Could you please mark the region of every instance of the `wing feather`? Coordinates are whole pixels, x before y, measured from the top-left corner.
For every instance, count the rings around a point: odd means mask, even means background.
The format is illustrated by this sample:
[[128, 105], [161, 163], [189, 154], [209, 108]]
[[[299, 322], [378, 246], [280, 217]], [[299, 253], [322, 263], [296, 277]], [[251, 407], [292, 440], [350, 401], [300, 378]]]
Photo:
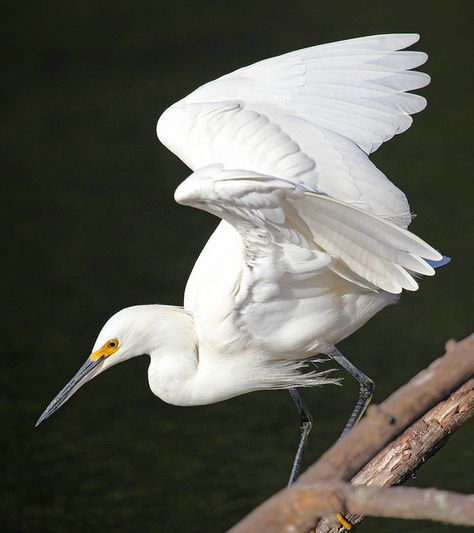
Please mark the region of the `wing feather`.
[[[427, 56], [424, 52], [400, 51], [418, 40], [418, 35], [392, 35], [388, 36], [374, 36], [311, 47], [258, 62], [253, 65], [239, 69], [203, 86], [189, 95], [186, 100], [191, 102], [202, 102], [208, 99], [219, 100], [225, 98], [241, 100], [256, 109], [263, 102], [272, 104], [284, 112], [289, 112], [309, 120], [317, 126], [322, 126], [342, 135], [355, 143], [368, 154], [394, 135], [404, 130], [399, 123], [407, 124], [406, 116], [421, 111], [427, 104], [423, 97], [405, 92], [423, 87], [430, 82], [429, 76], [419, 72], [407, 72], [426, 62]], [[321, 120], [317, 113], [308, 114], [308, 106], [324, 107], [328, 104], [327, 100], [331, 101], [333, 110], [339, 110], [338, 104], [340, 100], [359, 104], [376, 115], [390, 116], [390, 122], [374, 128], [361, 123], [349, 113], [344, 114], [342, 120], [333, 124]], [[357, 123], [360, 127], [354, 128]]]
[[417, 34], [393, 34], [366, 37], [306, 48], [250, 65], [204, 85], [165, 111], [158, 122], [157, 131], [160, 140], [194, 170], [213, 164], [221, 164], [226, 168], [241, 168], [306, 184], [345, 202], [354, 204], [374, 214], [407, 226], [411, 218], [406, 197], [366, 157], [394, 135], [407, 130], [412, 123], [411, 114], [421, 111], [427, 105], [424, 97], [406, 92], [418, 89], [429, 83], [429, 75], [411, 70], [423, 64], [427, 57], [423, 52], [401, 51], [418, 40]]
[[[353, 206], [289, 181], [245, 171], [225, 171], [216, 166], [204, 168], [192, 175], [177, 188], [175, 198], [180, 203], [209, 211], [230, 223], [240, 234], [244, 244], [249, 244], [252, 251], [252, 262], [258, 261], [258, 254], [265, 256], [276, 246], [291, 244], [303, 248], [320, 250], [341, 262], [354, 273], [377, 288], [396, 294], [403, 289], [415, 290], [419, 287], [412, 274], [434, 275], [434, 271], [425, 260], [439, 260], [442, 256], [420, 238], [395, 224]], [[334, 271], [339, 274], [337, 266]]]

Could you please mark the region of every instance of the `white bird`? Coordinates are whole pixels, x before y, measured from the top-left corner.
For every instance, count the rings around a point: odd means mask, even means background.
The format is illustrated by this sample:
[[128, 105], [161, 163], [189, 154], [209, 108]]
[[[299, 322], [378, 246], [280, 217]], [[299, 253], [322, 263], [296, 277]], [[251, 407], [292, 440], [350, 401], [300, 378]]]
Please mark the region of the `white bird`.
[[419, 40], [416, 34], [396, 34], [365, 37], [299, 50], [240, 69], [203, 86], [165, 110], [156, 127], [159, 139], [194, 171], [175, 191], [176, 202], [208, 211], [222, 219], [197, 260], [186, 287], [183, 306], [143, 305], [125, 309], [112, 316], [102, 329], [85, 364], [45, 410], [38, 424], [58, 409], [84, 383], [115, 364], [145, 353], [151, 358], [148, 374], [151, 391], [166, 402], [183, 406], [209, 404], [256, 390], [289, 389], [300, 414], [301, 438], [289, 481], [296, 479], [311, 419], [296, 388], [334, 383], [327, 373], [310, 370], [319, 353], [333, 358], [360, 382], [360, 398], [343, 432], [351, 428], [369, 403], [374, 384], [336, 349], [336, 344], [354, 332], [385, 306], [394, 302], [402, 290], [418, 290], [417, 275], [434, 275], [433, 267], [447, 262], [439, 252], [406, 229], [412, 218], [406, 196], [370, 161], [368, 156], [387, 140], [411, 127], [412, 115], [426, 106], [424, 97], [406, 92], [428, 85], [429, 75], [411, 70], [427, 61], [424, 52], [400, 51]]

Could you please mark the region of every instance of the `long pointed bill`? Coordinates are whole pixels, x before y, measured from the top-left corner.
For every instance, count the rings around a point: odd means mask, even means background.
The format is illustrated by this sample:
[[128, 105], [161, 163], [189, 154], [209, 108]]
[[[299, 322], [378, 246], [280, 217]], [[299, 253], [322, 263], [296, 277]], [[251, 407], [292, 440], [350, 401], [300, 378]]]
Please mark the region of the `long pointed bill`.
[[61, 407], [80, 387], [100, 372], [103, 363], [103, 359], [98, 359], [93, 362], [89, 357], [76, 374], [51, 402], [38, 420], [35, 426], [36, 427], [42, 422], [49, 417]]

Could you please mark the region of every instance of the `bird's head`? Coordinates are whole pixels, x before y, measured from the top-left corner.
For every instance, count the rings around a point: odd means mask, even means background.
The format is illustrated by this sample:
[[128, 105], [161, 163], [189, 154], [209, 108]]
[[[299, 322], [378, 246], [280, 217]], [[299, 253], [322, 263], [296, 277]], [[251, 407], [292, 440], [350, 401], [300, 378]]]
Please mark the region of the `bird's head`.
[[85, 362], [74, 376], [52, 401], [36, 423], [36, 427], [57, 410], [84, 384], [111, 366], [131, 358], [148, 352], [148, 347], [150, 343], [150, 332], [154, 329], [145, 327], [156, 317], [155, 306], [137, 306], [124, 309], [111, 317], [106, 323], [99, 334], [90, 354]]

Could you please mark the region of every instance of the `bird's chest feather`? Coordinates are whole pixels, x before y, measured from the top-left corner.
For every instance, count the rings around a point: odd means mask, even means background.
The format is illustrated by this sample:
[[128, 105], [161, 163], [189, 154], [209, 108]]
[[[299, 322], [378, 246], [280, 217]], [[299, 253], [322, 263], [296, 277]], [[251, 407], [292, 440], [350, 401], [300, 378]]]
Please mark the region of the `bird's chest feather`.
[[262, 253], [249, 262], [245, 260], [245, 247], [236, 230], [226, 223], [222, 223], [210, 239], [197, 262], [187, 286], [185, 307], [193, 314], [197, 337], [201, 346], [210, 352], [229, 356], [246, 353], [259, 353], [270, 354], [274, 357], [289, 356], [296, 359], [308, 357], [326, 349], [346, 337], [387, 304], [383, 292], [371, 292], [345, 280], [329, 269], [331, 258], [314, 250], [292, 245], [275, 246], [272, 253]]

